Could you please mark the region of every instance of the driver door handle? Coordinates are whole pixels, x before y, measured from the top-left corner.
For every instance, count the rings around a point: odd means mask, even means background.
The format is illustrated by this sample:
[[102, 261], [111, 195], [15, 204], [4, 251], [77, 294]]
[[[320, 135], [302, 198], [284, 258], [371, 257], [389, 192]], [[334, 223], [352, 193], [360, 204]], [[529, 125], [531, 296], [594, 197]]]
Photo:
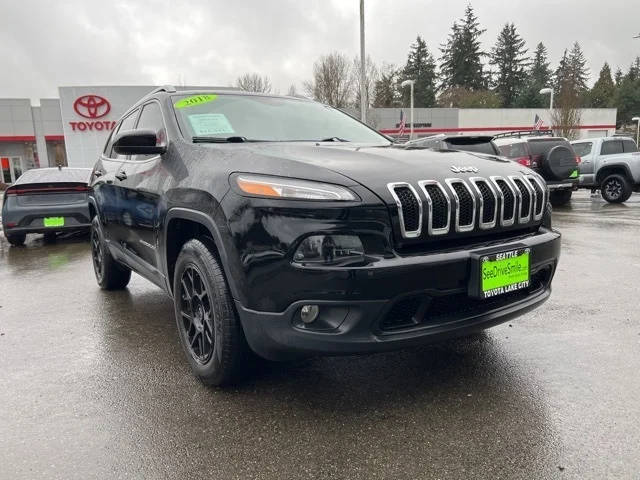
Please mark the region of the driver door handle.
[[119, 171], [115, 176], [118, 180], [122, 181], [127, 179], [127, 175], [125, 171]]

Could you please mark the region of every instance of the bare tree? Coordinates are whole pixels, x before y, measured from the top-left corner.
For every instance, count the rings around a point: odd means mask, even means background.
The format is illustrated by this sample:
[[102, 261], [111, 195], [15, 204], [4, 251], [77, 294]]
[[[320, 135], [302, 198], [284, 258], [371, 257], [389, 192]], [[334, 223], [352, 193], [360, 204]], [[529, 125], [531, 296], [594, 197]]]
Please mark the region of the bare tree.
[[352, 63], [346, 55], [338, 52], [334, 52], [327, 55], [322, 56], [314, 63], [313, 70], [313, 80], [304, 83], [304, 88], [307, 94], [316, 100], [328, 104], [337, 108], [345, 108], [353, 104], [354, 88], [355, 82], [353, 72]]
[[[379, 78], [379, 70], [370, 56], [366, 56], [365, 75], [365, 87], [366, 103], [367, 107], [371, 107], [375, 98], [376, 85]], [[353, 72], [355, 96], [354, 101], [354, 107], [359, 108], [360, 104], [360, 89], [361, 77], [359, 73], [360, 69], [360, 57], [356, 56], [353, 61], [352, 72]]]
[[291, 84], [287, 92], [287, 95], [290, 96], [298, 96], [297, 88], [296, 88], [295, 84]]
[[555, 133], [570, 140], [578, 138], [578, 132], [581, 121], [580, 102], [580, 98], [576, 91], [569, 88], [561, 88], [554, 103], [555, 107], [551, 113], [551, 120]]
[[237, 78], [236, 85], [239, 89], [250, 92], [265, 93], [271, 93], [272, 89], [272, 84], [268, 76], [261, 76], [256, 73], [247, 73]]

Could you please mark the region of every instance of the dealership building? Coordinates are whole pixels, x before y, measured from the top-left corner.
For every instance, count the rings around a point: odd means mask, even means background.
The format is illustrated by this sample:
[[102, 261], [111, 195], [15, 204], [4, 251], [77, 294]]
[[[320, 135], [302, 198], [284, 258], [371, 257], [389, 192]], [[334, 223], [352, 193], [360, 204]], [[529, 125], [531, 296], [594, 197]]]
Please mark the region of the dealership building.
[[[131, 105], [156, 87], [152, 86], [77, 86], [73, 87], [59, 87], [59, 99], [41, 99], [38, 105], [33, 105], [29, 99], [0, 99], [0, 162], [2, 169], [0, 182], [12, 183], [27, 169], [52, 166], [61, 164], [76, 167], [92, 167], [116, 121]], [[532, 129], [537, 115], [546, 126], [550, 125], [550, 112], [546, 109], [469, 109], [447, 108], [416, 108], [414, 112], [414, 136], [424, 136], [441, 133], [476, 135], [481, 134], [493, 134], [507, 131]], [[615, 131], [617, 109], [581, 109], [579, 133], [580, 138], [612, 135]], [[410, 112], [408, 108], [381, 108], [368, 111], [368, 123], [382, 132], [392, 136], [398, 135], [401, 115], [406, 121], [405, 134], [410, 130]]]

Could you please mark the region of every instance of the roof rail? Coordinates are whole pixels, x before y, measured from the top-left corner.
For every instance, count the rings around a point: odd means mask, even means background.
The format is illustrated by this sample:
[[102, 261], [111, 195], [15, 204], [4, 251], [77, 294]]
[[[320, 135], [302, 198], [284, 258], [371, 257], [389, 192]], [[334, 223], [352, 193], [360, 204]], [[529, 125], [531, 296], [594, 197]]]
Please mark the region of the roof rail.
[[506, 132], [497, 134], [492, 137], [494, 138], [517, 137], [519, 138], [523, 136], [542, 136], [549, 135], [553, 136], [554, 134], [551, 129], [547, 129], [543, 130], [527, 130]]
[[176, 87], [175, 87], [171, 85], [165, 85], [157, 88], [148, 93], [147, 95], [151, 95], [160, 92], [174, 93], [177, 91]]

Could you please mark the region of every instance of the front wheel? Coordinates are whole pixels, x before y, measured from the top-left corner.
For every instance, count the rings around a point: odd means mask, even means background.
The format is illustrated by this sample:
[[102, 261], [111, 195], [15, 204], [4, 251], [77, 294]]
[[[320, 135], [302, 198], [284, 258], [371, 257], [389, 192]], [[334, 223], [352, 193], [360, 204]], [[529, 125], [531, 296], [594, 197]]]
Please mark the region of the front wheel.
[[98, 284], [103, 290], [113, 290], [122, 289], [126, 287], [130, 280], [131, 274], [131, 270], [115, 261], [105, 243], [101, 225], [97, 215], [92, 220], [90, 237], [92, 258], [95, 276]]
[[572, 196], [572, 190], [568, 189], [562, 190], [555, 190], [550, 193], [550, 201], [553, 206], [562, 206], [567, 204], [570, 200]]
[[601, 185], [601, 195], [604, 200], [610, 203], [621, 203], [626, 201], [632, 195], [632, 186], [625, 176], [618, 174], [612, 174], [604, 179]]
[[6, 237], [8, 242], [13, 246], [22, 246], [25, 242], [26, 238], [26, 234], [7, 234]]
[[193, 372], [206, 384], [218, 386], [235, 382], [241, 378], [249, 358], [249, 349], [241, 326], [221, 267], [216, 257], [208, 246], [208, 240], [193, 239], [187, 242], [183, 247], [176, 262], [173, 284], [175, 313], [177, 326], [182, 346]]

